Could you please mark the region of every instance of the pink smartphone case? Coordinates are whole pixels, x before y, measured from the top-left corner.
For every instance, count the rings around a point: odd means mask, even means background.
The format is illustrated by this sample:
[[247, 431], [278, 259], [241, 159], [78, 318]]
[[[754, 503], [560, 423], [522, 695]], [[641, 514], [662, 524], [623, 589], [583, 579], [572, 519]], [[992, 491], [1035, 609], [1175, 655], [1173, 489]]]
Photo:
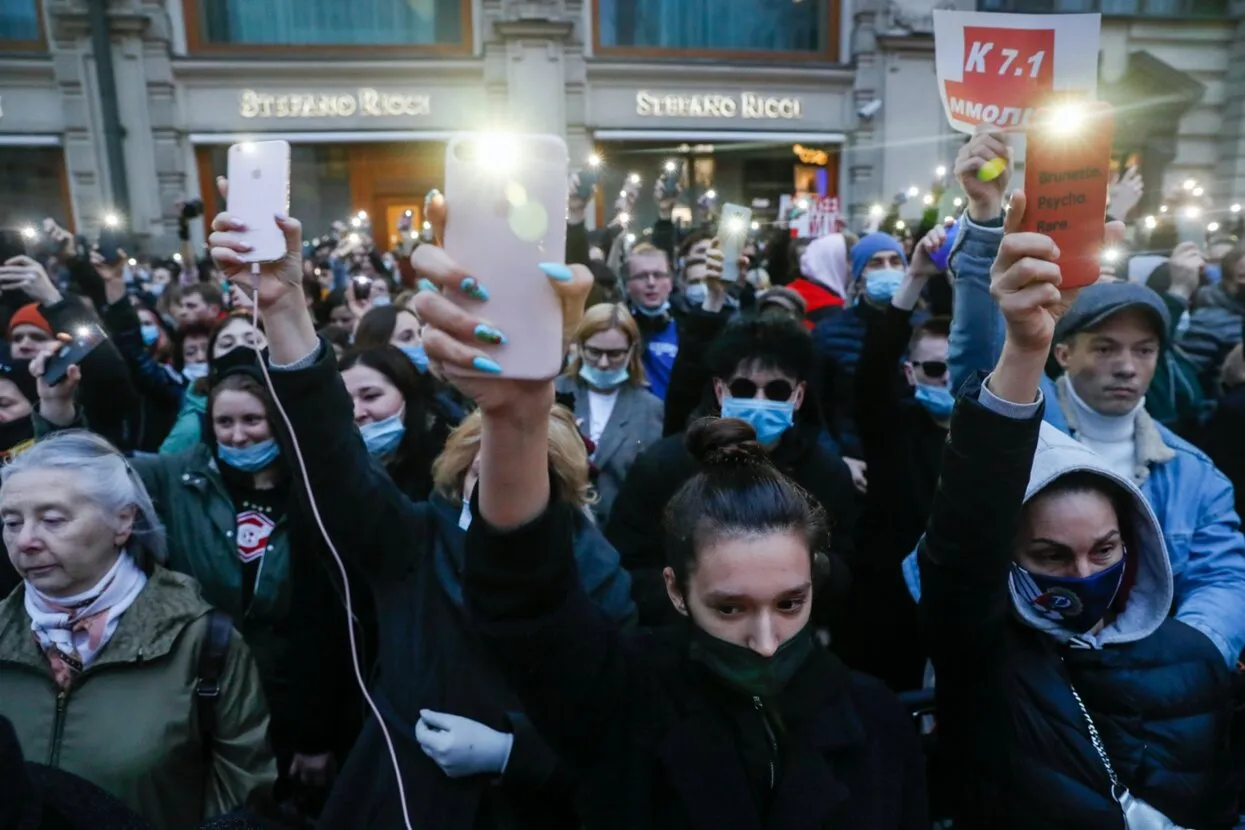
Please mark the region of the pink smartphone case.
[[[569, 157], [565, 141], [556, 135], [515, 135], [514, 164], [500, 165], [474, 158], [469, 147], [479, 138], [469, 134], [453, 137], [447, 146], [445, 188], [448, 214], [443, 245], [449, 255], [487, 290], [490, 299], [484, 304], [455, 291], [446, 293], [456, 304], [491, 323], [507, 337], [506, 344], [476, 346], [502, 367], [502, 377], [521, 379], [547, 379], [558, 375], [562, 364], [562, 307], [548, 276], [537, 267], [542, 263], [565, 263], [566, 210]], [[494, 146], [498, 139], [491, 137], [487, 143]]]

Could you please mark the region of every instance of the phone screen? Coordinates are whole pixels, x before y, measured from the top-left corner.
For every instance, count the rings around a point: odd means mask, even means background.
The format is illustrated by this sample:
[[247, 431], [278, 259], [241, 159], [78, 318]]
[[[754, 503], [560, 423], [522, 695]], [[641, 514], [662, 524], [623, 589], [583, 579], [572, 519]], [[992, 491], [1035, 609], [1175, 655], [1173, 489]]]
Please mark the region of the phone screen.
[[738, 282], [738, 262], [745, 244], [750, 227], [752, 213], [750, 208], [726, 202], [723, 206], [717, 233], [718, 244], [723, 253], [723, 281], [729, 283]]
[[1065, 288], [1075, 288], [1095, 283], [1100, 275], [1113, 135], [1113, 120], [1110, 106], [1102, 102], [1082, 102], [1042, 109], [1035, 113], [1026, 134], [1025, 194], [1027, 201], [1021, 230], [1049, 235], [1060, 249], [1059, 263]]
[[100, 254], [108, 265], [116, 265], [120, 260], [120, 253], [121, 245], [120, 234], [115, 230], [108, 228], [104, 228], [100, 233], [98, 241], [98, 249]]

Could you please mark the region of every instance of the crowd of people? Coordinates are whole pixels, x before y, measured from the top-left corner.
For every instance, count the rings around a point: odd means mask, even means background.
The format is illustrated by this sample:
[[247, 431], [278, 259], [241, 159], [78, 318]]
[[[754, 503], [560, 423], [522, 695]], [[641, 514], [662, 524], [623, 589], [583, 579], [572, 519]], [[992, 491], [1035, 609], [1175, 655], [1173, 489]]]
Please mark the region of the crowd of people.
[[[342, 224], [309, 241], [296, 217], [273, 216], [287, 243], [287, 257], [253, 271], [239, 220], [224, 212], [212, 218], [208, 249], [153, 262], [97, 249], [48, 220], [28, 252], [1, 262], [0, 487], [0, 829], [330, 828], [473, 830], [804, 828], [1234, 828], [1242, 826], [1245, 548], [1239, 516], [1245, 477], [1245, 246], [1223, 237], [1126, 255], [1141, 182], [1131, 172], [1113, 185], [1103, 234], [1114, 252], [1091, 287], [1061, 289], [1060, 252], [1049, 237], [1020, 230], [1027, 202], [1006, 171], [992, 179], [977, 172], [1011, 156], [1006, 134], [982, 132], [965, 142], [953, 165], [966, 205], [952, 223], [934, 215], [907, 237], [872, 228], [798, 239], [785, 224], [751, 236], [730, 268], [713, 224], [676, 224], [677, 189], [654, 189], [658, 221], [639, 234], [619, 219], [589, 231], [583, 189], [571, 178], [564, 264], [541, 266], [563, 308], [563, 372], [547, 382], [500, 379], [480, 346], [505, 340], [488, 319], [490, 274], [466, 275], [438, 242], [449, 204], [434, 190], [425, 206], [430, 232], [390, 250]], [[66, 369], [57, 364], [86, 331], [95, 344]], [[617, 212], [629, 215], [640, 194], [632, 187]], [[182, 210], [183, 240], [197, 211]]]

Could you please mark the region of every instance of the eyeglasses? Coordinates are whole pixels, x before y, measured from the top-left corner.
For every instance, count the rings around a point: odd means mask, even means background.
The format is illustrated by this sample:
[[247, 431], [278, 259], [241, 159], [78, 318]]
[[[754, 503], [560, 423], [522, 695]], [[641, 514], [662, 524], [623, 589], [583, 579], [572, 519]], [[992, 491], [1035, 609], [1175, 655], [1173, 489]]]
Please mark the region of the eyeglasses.
[[939, 378], [945, 375], [948, 370], [948, 363], [944, 361], [923, 361], [921, 362], [915, 362], [913, 365], [920, 368], [925, 375], [932, 378]]
[[658, 282], [670, 279], [671, 275], [665, 271], [639, 271], [641, 272], [630, 273], [627, 278], [629, 282], [633, 281], [638, 282]]
[[603, 358], [612, 363], [625, 360], [630, 354], [630, 348], [620, 349], [601, 349], [585, 345], [581, 349], [584, 358], [591, 363], [597, 363]]
[[736, 378], [728, 384], [728, 390], [732, 398], [749, 399], [755, 398], [758, 390], [763, 391], [765, 398], [771, 401], [790, 401], [795, 391], [793, 385], [788, 381], [779, 379], [770, 381], [760, 388], [753, 380], [745, 378]]

